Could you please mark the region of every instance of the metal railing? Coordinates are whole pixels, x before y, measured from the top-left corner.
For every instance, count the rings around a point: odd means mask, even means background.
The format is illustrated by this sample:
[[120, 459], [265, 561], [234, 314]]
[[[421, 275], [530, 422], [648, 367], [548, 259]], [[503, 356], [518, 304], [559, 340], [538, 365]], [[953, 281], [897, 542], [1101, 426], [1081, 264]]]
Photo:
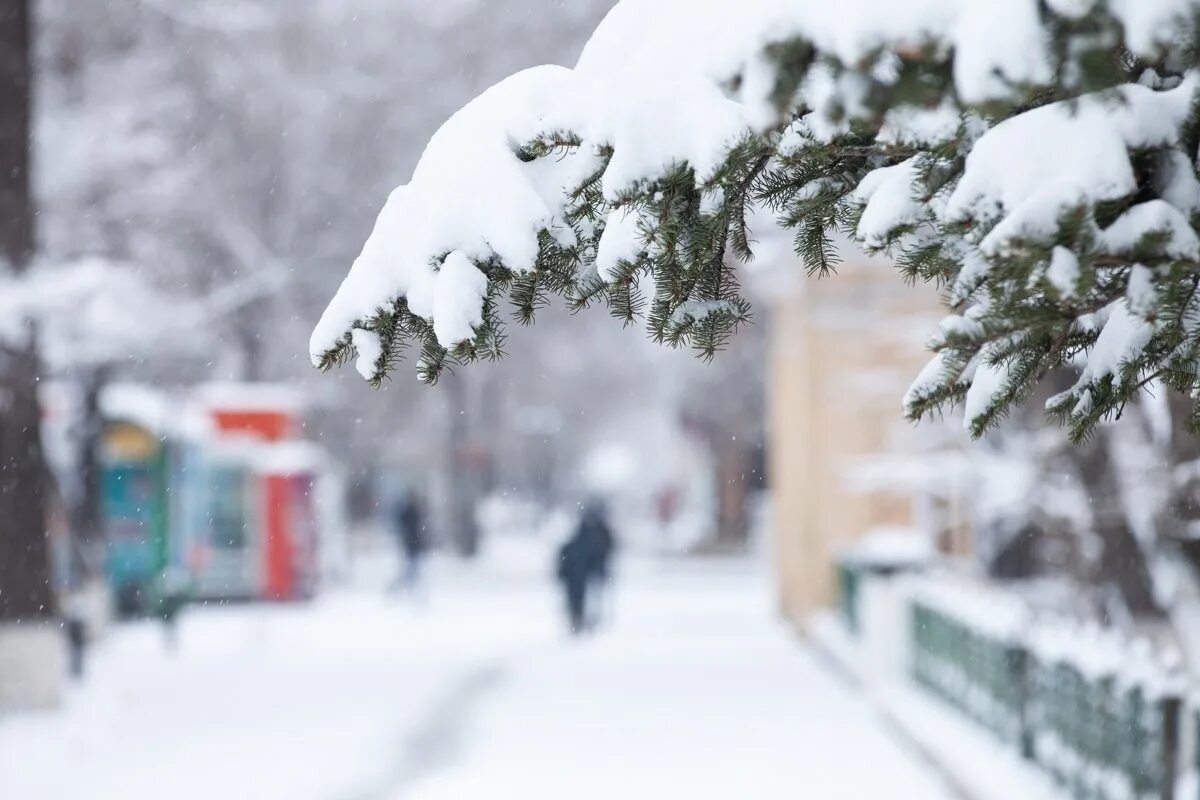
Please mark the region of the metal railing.
[[[1079, 800], [1175, 800], [1177, 771], [1181, 747], [1180, 722], [1185, 713], [1180, 680], [1145, 646], [1124, 643], [1109, 635], [1063, 623], [1031, 624], [1018, 635], [996, 634], [955, 610], [923, 599], [918, 592], [910, 601], [911, 676], [917, 686], [963, 714], [1047, 773], [1070, 796]], [[1200, 715], [1194, 719], [1200, 741]], [[1192, 759], [1200, 765], [1200, 752]]]

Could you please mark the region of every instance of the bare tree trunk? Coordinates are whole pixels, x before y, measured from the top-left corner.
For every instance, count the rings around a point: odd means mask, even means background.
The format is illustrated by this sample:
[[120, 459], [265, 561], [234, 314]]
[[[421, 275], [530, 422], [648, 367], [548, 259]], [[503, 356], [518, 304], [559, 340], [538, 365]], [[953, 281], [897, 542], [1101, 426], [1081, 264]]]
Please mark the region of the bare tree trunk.
[[1113, 463], [1114, 454], [1109, 442], [1110, 432], [1102, 429], [1093, 440], [1079, 446], [1077, 453], [1078, 469], [1091, 504], [1095, 533], [1100, 540], [1102, 549], [1093, 578], [1094, 583], [1102, 589], [1109, 587], [1116, 589], [1128, 611], [1135, 615], [1161, 615], [1162, 611], [1155, 597], [1147, 556], [1130, 526], [1122, 500], [1118, 476]]
[[[26, 341], [13, 343], [0, 354], [0, 499], [0, 622], [48, 617], [54, 613], [49, 571], [45, 519], [48, 474], [41, 443], [37, 382], [39, 365], [36, 344], [36, 331], [30, 324]], [[33, 205], [30, 184], [32, 57], [32, 0], [8, 0], [0, 6], [0, 254], [18, 275], [29, 264], [33, 251]]]
[[80, 426], [78, 433], [78, 467], [80, 475], [79, 492], [72, 515], [76, 535], [83, 549], [91, 555], [101, 542], [101, 485], [100, 452], [104, 423], [100, 405], [100, 396], [109, 380], [110, 368], [102, 366], [90, 371], [83, 380], [83, 393]]
[[1194, 401], [1186, 395], [1171, 391], [1167, 396], [1167, 400], [1171, 423], [1170, 438], [1166, 454], [1167, 478], [1170, 487], [1168, 501], [1159, 518], [1160, 533], [1164, 538], [1182, 543], [1192, 562], [1200, 566], [1200, 549], [1190, 533], [1200, 520], [1200, 482], [1188, 469], [1182, 474], [1176, 473], [1179, 467], [1200, 462], [1200, 438], [1186, 430], [1185, 422], [1193, 411]]
[[262, 302], [252, 302], [238, 312], [235, 324], [237, 338], [240, 349], [241, 362], [240, 367], [240, 380], [247, 382], [256, 382], [264, 380], [264, 362], [263, 344], [261, 337], [261, 328], [259, 320], [264, 311]]

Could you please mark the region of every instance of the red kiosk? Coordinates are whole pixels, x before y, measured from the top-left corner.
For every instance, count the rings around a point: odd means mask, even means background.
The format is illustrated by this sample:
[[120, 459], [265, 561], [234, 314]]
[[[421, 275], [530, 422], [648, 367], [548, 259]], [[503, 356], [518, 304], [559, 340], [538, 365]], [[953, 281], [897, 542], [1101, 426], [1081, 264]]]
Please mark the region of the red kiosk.
[[321, 451], [314, 445], [297, 438], [301, 421], [301, 404], [298, 397], [287, 388], [256, 385], [219, 384], [206, 387], [201, 393], [201, 401], [217, 435], [224, 438], [254, 441], [251, 495], [255, 500], [253, 537], [259, 563], [259, 589], [263, 598], [273, 600], [292, 600], [310, 597], [314, 591], [316, 578], [317, 528], [313, 489], [321, 467]]
[[315, 588], [317, 540], [316, 510], [313, 503], [315, 483], [321, 454], [310, 444], [302, 442], [278, 443], [267, 450], [259, 466], [260, 493], [262, 505], [264, 596], [269, 599], [285, 600], [311, 597]]

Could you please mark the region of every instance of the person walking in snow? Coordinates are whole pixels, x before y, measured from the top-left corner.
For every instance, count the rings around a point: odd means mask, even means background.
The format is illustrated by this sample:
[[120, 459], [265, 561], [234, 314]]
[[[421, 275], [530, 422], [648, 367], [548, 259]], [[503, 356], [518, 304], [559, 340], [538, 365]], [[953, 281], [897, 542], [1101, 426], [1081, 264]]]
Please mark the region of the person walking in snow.
[[429, 545], [426, 527], [426, 521], [423, 503], [418, 493], [414, 490], [406, 493], [396, 507], [394, 521], [394, 532], [397, 537], [402, 559], [401, 570], [394, 584], [394, 588], [415, 591], [420, 585], [422, 573], [422, 565]]
[[592, 501], [585, 509], [574, 534], [559, 550], [557, 576], [562, 585], [569, 627], [572, 633], [579, 634], [591, 629], [596, 621], [589, 600], [610, 579], [610, 564], [615, 542], [603, 505]]

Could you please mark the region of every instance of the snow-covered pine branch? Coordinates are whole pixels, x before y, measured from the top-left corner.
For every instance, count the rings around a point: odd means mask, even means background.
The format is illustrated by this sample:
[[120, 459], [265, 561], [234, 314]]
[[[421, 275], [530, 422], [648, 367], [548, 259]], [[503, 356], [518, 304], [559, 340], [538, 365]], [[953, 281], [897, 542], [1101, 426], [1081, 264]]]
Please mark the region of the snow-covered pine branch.
[[1185, 392], [1200, 388], [1196, 362], [1200, 340], [1200, 274], [1197, 65], [1200, 0], [781, 0], [621, 0], [596, 31], [574, 69], [548, 66], [523, 71], [497, 84], [449, 119], [430, 142], [411, 180], [390, 196], [365, 247], [313, 333], [310, 349], [316, 365], [327, 367], [357, 354], [363, 376], [379, 382], [410, 342], [421, 346], [421, 377], [434, 381], [445, 362], [501, 355], [506, 302], [523, 323], [553, 294], [581, 307], [601, 300], [625, 322], [643, 317], [655, 339], [712, 354], [750, 313], [736, 281], [735, 262], [752, 256], [751, 211], [766, 209], [795, 234], [796, 251], [813, 273], [836, 266], [835, 236], [850, 235], [865, 249], [891, 253], [907, 276], [944, 285], [952, 312], [932, 342], [936, 355], [905, 396], [905, 413], [915, 418], [947, 404], [964, 403], [968, 430], [979, 436], [1056, 365], [1078, 366], [1079, 381], [1047, 406], [1080, 437], [1154, 378]]

